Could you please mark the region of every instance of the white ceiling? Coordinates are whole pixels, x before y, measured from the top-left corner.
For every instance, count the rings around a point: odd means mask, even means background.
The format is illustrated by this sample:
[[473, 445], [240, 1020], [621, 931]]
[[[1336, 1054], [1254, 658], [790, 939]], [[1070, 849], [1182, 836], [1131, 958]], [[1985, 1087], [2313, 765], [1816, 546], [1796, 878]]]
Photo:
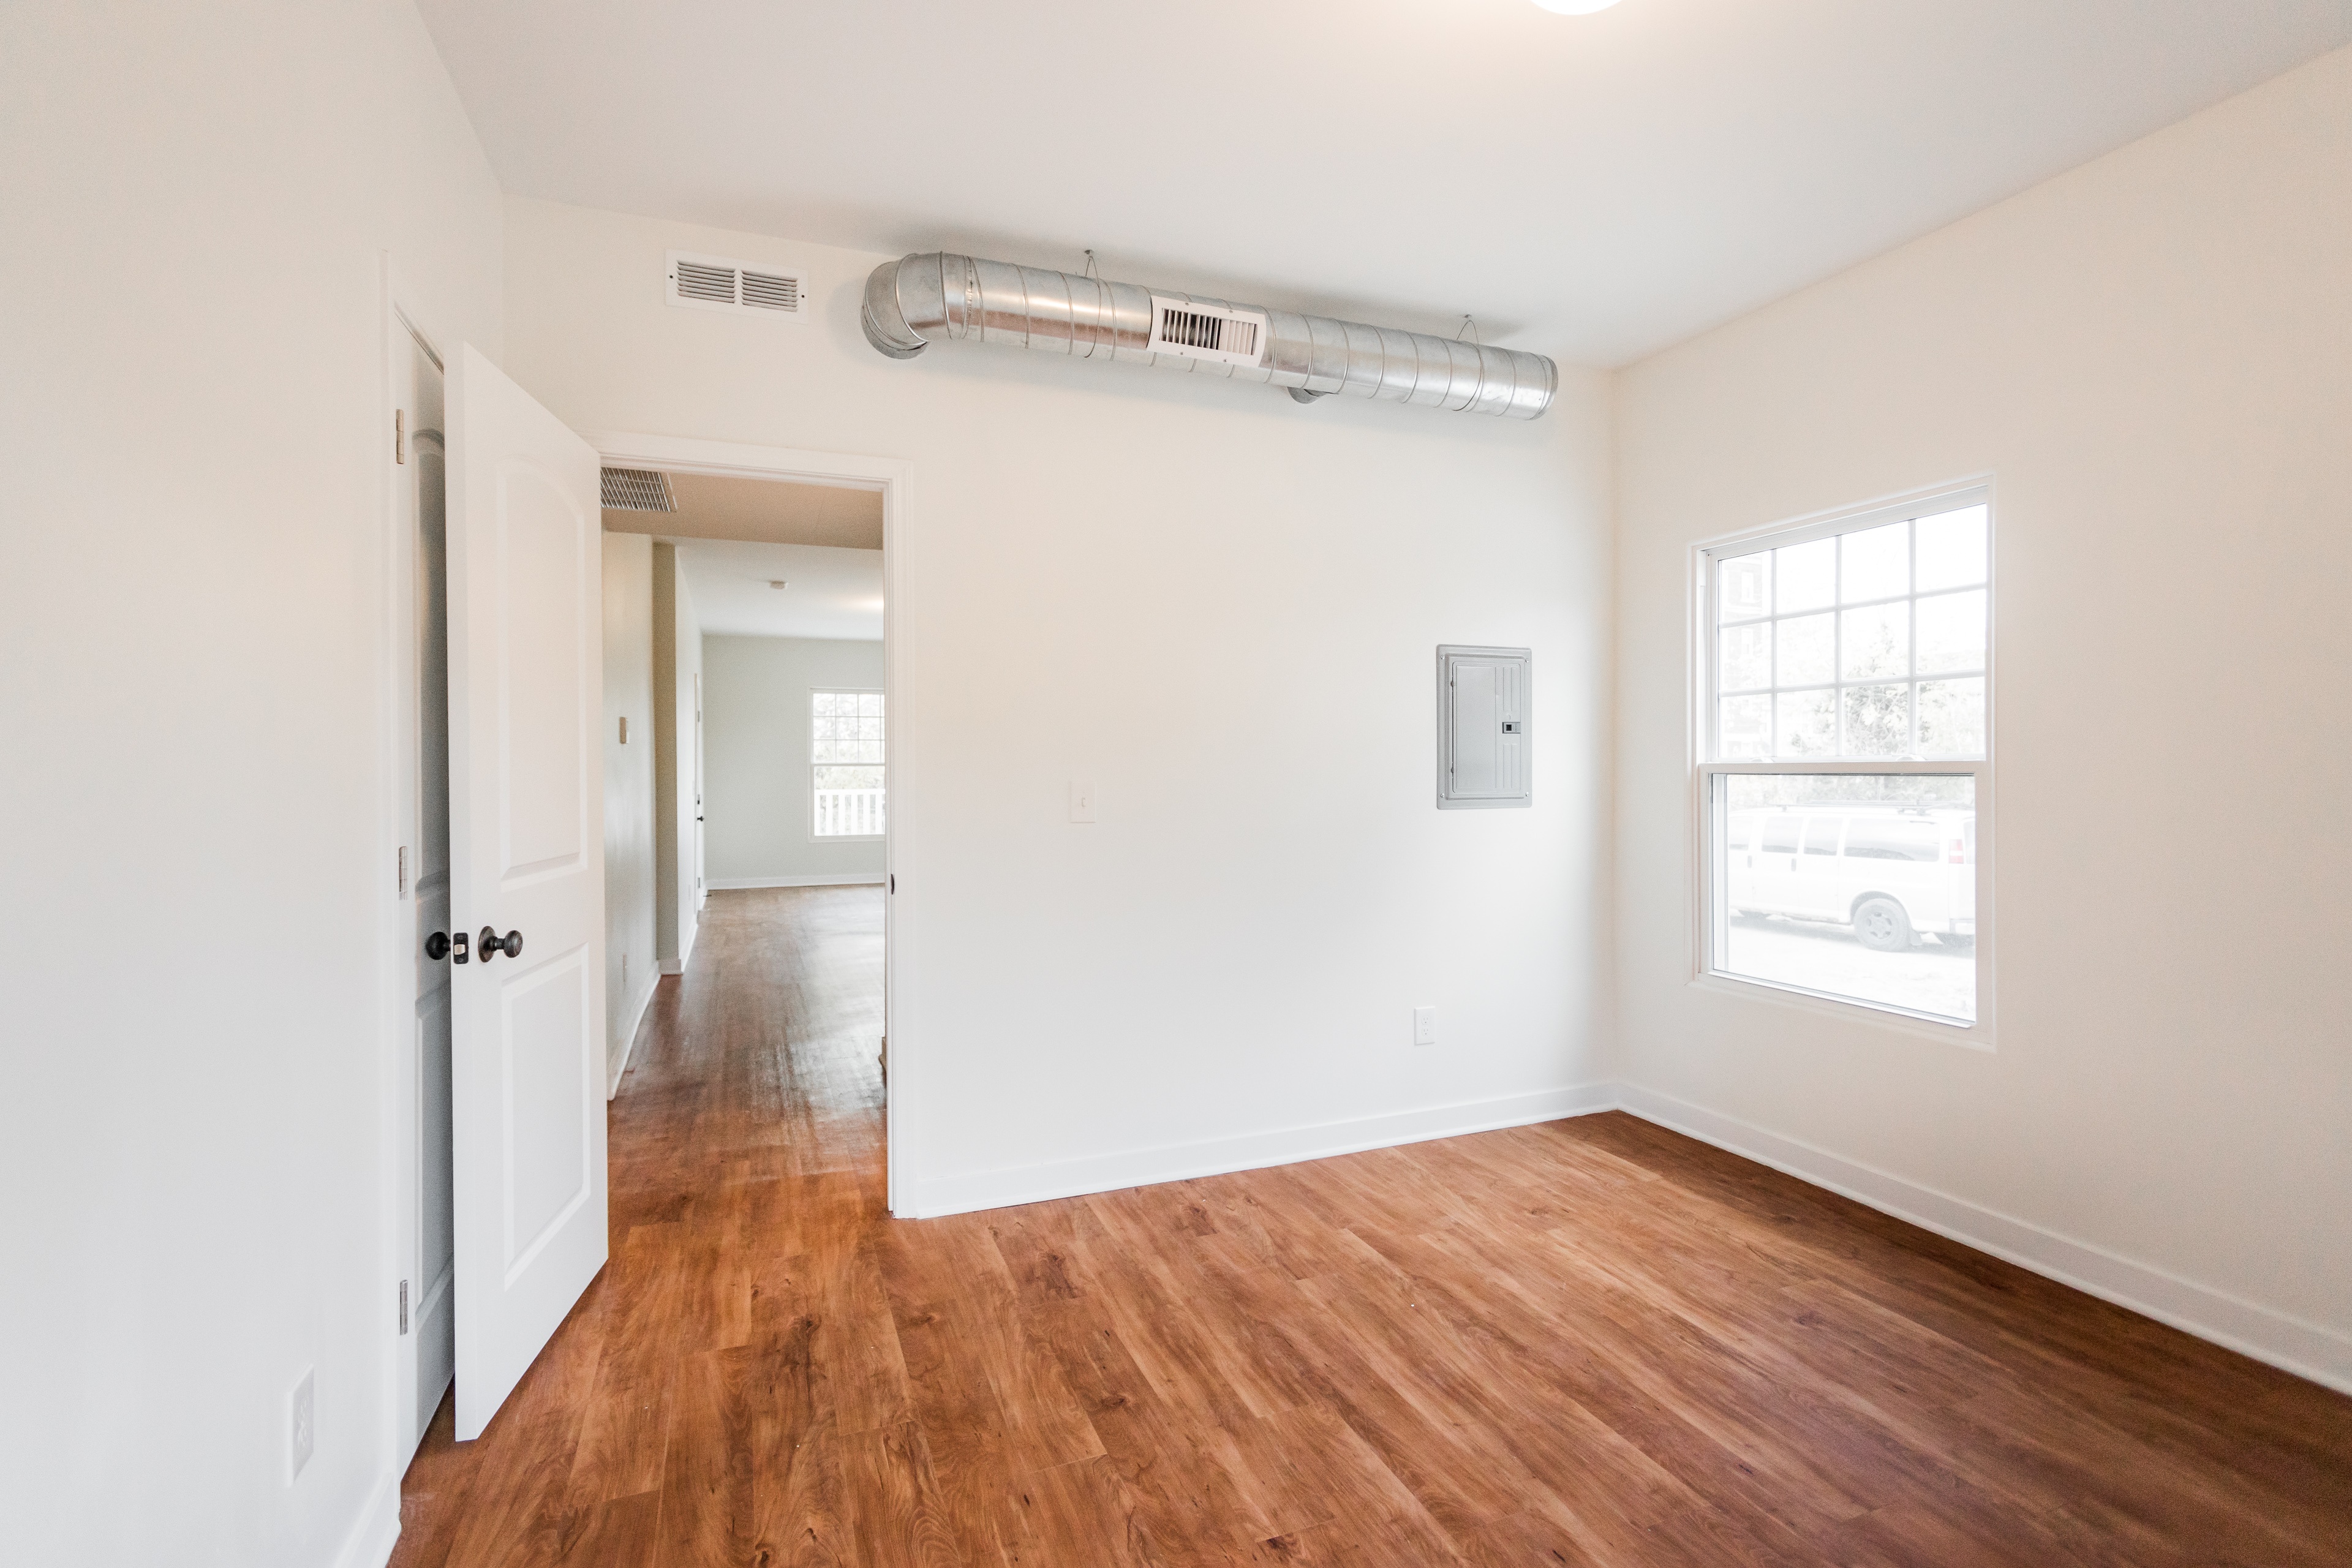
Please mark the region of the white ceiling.
[[868, 0], [853, 5], [736, 0], [652, 6], [635, 0], [421, 0], [499, 178], [517, 194], [877, 250], [952, 248], [1076, 271], [1092, 246], [1112, 277], [1449, 331], [1470, 310], [1488, 333], [1594, 365], [1621, 364], [1955, 219], [2352, 39], [2352, 0], [1628, 0], [1591, 16], [1557, 16], [1525, 0], [1227, 0], [1106, 6], [1097, 0]]
[[[705, 634], [878, 640], [883, 637], [882, 552], [877, 550], [794, 544], [757, 543], [676, 539], [677, 561]], [[786, 580], [789, 585], [780, 591], [768, 585], [772, 580]]]

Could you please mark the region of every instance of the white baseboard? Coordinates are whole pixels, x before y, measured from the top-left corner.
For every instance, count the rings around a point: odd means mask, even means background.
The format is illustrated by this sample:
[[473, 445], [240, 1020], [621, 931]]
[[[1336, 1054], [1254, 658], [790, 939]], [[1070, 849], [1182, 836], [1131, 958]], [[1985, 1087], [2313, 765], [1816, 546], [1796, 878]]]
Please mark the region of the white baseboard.
[[2193, 1281], [1722, 1114], [1632, 1084], [1614, 1086], [1621, 1109], [1647, 1121], [1782, 1172], [2039, 1274], [2330, 1388], [2352, 1394], [2352, 1337]]
[[712, 890], [839, 886], [879, 884], [885, 881], [886, 872], [862, 872], [746, 878], [713, 878], [709, 879], [708, 888]]
[[394, 1468], [382, 1477], [334, 1561], [334, 1568], [385, 1568], [400, 1532], [401, 1470]]
[[659, 973], [667, 975], [677, 975], [684, 973], [696, 940], [698, 935], [700, 921], [697, 921], [686, 935], [683, 949], [676, 958], [656, 960]]
[[660, 973], [668, 972], [665, 965], [657, 964], [657, 972], [652, 983], [646, 985], [630, 1008], [630, 1020], [623, 1038], [620, 1058], [610, 1069], [607, 1096], [608, 1101], [615, 1096], [631, 1058], [646, 1012], [656, 991]]
[[1615, 1086], [1605, 1082], [1323, 1124], [1278, 1129], [1234, 1137], [912, 1181], [907, 1217], [927, 1218], [1283, 1164], [1373, 1149], [1549, 1121], [1615, 1108]]

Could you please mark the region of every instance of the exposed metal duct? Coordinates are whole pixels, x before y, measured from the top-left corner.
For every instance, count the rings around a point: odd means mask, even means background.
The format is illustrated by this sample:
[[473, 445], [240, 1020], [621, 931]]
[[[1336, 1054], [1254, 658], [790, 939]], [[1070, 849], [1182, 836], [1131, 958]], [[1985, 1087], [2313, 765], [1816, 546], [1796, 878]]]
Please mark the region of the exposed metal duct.
[[972, 339], [1088, 358], [1108, 358], [1284, 386], [1301, 403], [1333, 393], [1532, 420], [1545, 412], [1558, 389], [1557, 366], [1546, 356], [1430, 335], [1209, 300], [1177, 292], [946, 253], [920, 253], [878, 266], [866, 281], [862, 314], [866, 337], [884, 355], [907, 360], [939, 340]]

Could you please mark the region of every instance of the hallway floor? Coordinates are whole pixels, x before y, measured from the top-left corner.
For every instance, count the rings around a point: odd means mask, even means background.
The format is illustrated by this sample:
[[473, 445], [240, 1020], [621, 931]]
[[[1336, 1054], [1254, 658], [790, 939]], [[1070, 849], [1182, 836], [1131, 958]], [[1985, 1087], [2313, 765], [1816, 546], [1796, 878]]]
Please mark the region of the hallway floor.
[[2338, 1564], [2352, 1558], [2352, 1402], [1673, 1133], [1614, 1114], [942, 1220], [894, 1223], [883, 1209], [879, 889], [851, 888], [714, 893], [688, 976], [664, 984], [611, 1118], [612, 1258], [480, 1441], [453, 1445], [446, 1402], [406, 1479], [395, 1568], [997, 1565], [1087, 1568], [1276, 1563], [1382, 1568], [1578, 1564]]

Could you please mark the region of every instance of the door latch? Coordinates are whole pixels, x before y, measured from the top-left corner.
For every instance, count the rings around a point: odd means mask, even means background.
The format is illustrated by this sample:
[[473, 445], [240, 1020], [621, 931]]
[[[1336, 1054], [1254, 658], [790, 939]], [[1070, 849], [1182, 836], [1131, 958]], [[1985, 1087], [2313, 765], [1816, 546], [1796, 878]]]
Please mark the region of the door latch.
[[450, 939], [452, 951], [451, 961], [454, 965], [469, 963], [468, 935], [461, 931], [453, 933]]

